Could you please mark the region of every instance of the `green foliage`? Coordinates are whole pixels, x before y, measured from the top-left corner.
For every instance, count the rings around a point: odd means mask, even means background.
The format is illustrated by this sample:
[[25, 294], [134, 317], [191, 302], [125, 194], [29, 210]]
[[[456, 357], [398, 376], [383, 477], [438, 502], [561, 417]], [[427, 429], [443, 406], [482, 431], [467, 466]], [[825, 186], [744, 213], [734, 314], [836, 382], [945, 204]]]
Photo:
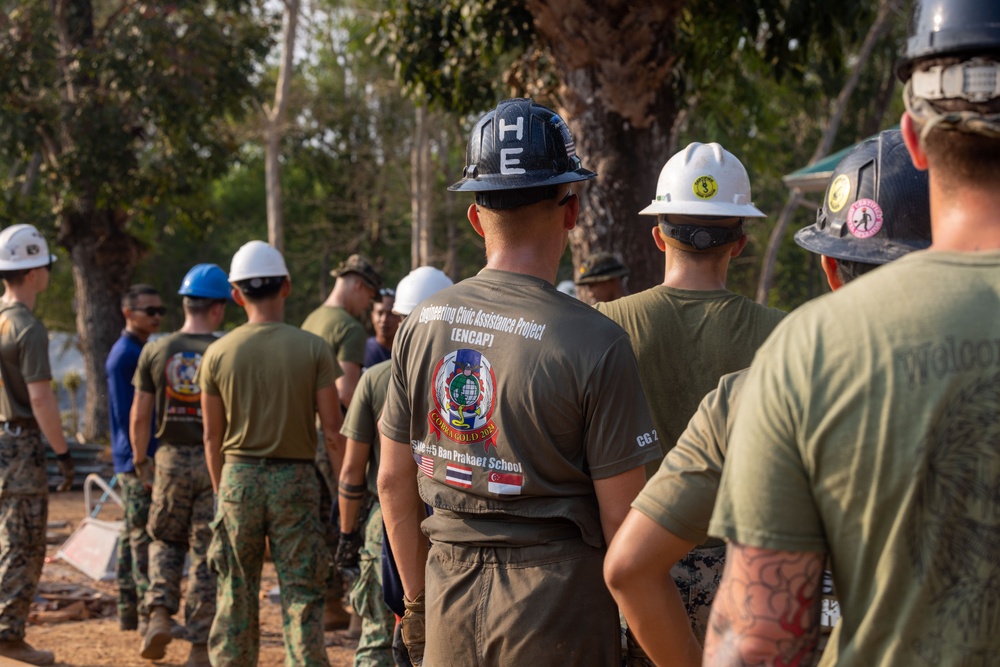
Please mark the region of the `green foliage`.
[[496, 71], [510, 65], [533, 41], [532, 17], [521, 1], [481, 0], [474, 2], [463, 0], [390, 0], [370, 38], [376, 54], [384, 56], [393, 64], [398, 80], [404, 85], [404, 93], [458, 113], [473, 113], [506, 94], [501, 90]]

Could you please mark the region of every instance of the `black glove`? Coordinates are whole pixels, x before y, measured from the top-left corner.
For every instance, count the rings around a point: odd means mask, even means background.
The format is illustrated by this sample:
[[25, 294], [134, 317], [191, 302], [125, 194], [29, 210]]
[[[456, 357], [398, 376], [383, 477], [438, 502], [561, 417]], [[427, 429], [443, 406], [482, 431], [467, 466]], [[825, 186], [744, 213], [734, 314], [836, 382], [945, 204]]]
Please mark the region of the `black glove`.
[[75, 470], [71, 455], [69, 451], [62, 454], [57, 454], [55, 458], [63, 480], [56, 488], [57, 492], [69, 491], [72, 487], [75, 474]]
[[425, 595], [423, 591], [412, 601], [404, 598], [405, 613], [401, 621], [401, 632], [404, 643], [409, 653], [410, 660], [415, 667], [421, 667], [423, 662], [425, 641]]
[[357, 529], [349, 533], [340, 533], [334, 560], [336, 567], [346, 581], [350, 581], [357, 578], [360, 572], [359, 563], [359, 551], [363, 540], [360, 530]]

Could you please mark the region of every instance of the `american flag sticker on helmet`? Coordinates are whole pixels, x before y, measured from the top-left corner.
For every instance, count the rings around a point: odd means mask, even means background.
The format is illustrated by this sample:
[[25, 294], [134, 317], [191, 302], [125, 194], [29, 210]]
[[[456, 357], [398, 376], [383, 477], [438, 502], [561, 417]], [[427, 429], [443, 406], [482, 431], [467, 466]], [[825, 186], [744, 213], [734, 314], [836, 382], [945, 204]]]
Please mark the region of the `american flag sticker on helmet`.
[[520, 494], [524, 478], [520, 475], [499, 473], [494, 471], [489, 473], [488, 480], [488, 489], [489, 493], [505, 495], [516, 495]]
[[462, 466], [456, 464], [448, 463], [446, 467], [446, 476], [445, 481], [449, 484], [466, 488], [471, 488], [472, 484], [472, 469], [468, 467]]

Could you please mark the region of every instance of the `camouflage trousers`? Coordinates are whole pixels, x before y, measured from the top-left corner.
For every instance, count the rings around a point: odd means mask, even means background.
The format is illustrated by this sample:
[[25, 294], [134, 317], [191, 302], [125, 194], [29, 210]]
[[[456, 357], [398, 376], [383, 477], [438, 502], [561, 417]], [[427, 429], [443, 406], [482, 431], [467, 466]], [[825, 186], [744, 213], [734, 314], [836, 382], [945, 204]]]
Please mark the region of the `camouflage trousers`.
[[360, 551], [360, 575], [354, 583], [349, 594], [350, 603], [362, 620], [362, 627], [354, 661], [355, 667], [394, 667], [392, 649], [395, 615], [384, 603], [381, 578], [382, 518], [379, 502], [374, 501], [366, 523], [364, 543]]
[[26, 430], [14, 437], [0, 428], [0, 641], [23, 639], [30, 605], [35, 595], [45, 559], [48, 499], [44, 452], [44, 446], [38, 429]]
[[202, 445], [176, 445], [161, 443], [156, 455], [156, 468], [151, 507], [147, 529], [154, 540], [149, 549], [149, 589], [145, 598], [146, 608], [165, 607], [173, 616], [180, 607], [181, 582], [186, 554], [191, 553], [184, 609], [187, 633], [191, 643], [206, 643], [215, 614], [216, 604], [216, 580], [207, 564], [207, 552], [212, 536], [211, 523], [215, 514], [215, 498]]
[[147, 531], [147, 525], [152, 496], [134, 472], [116, 474], [120, 486], [122, 499], [125, 505], [123, 527], [118, 545], [116, 571], [116, 577], [119, 591], [117, 607], [120, 619], [136, 613], [144, 617], [150, 615], [143, 599], [149, 586], [148, 571], [149, 546], [152, 540]]
[[701, 547], [693, 549], [671, 569], [671, 574], [674, 579], [686, 608], [692, 629], [699, 642], [704, 644], [711, 608], [723, 573], [726, 549], [725, 544], [713, 547]]
[[208, 556], [210, 565], [218, 577], [216, 614], [209, 637], [209, 650], [212, 666], [253, 667], [257, 665], [259, 644], [259, 593], [266, 538], [269, 543], [280, 586], [286, 665], [301, 667], [328, 666], [322, 625], [328, 567], [319, 519], [318, 478], [313, 465], [293, 464], [270, 464], [264, 459], [259, 463], [225, 463], [218, 495], [218, 513], [212, 524], [213, 534]]

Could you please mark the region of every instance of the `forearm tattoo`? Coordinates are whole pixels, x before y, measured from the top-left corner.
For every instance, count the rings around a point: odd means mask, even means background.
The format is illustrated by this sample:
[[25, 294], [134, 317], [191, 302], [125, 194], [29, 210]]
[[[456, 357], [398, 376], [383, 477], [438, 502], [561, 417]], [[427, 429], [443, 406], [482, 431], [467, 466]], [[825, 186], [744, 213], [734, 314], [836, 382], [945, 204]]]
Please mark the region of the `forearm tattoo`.
[[746, 666], [805, 667], [814, 664], [820, 628], [819, 620], [821, 608], [823, 557], [815, 553], [781, 552], [753, 548], [731, 543], [727, 553], [726, 569], [712, 611], [709, 634], [705, 649], [705, 666]]

